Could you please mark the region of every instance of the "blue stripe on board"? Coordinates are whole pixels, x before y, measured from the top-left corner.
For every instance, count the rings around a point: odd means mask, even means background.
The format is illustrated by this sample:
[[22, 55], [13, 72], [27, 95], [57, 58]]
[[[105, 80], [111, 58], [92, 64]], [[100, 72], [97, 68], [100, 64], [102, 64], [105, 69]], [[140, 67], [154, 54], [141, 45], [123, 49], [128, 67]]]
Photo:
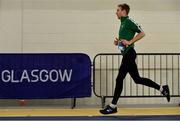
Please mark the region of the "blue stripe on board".
[[147, 116], [148, 115], [144, 116], [51, 116], [53, 117], [49, 116], [38, 116], [22, 117], [0, 117], [0, 120], [180, 120], [180, 115], [153, 115]]

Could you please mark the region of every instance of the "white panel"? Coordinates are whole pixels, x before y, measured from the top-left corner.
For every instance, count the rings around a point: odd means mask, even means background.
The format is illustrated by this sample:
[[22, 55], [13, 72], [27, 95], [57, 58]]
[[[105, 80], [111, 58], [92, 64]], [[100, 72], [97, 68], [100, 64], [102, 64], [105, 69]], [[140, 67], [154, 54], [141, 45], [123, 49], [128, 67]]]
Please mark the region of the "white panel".
[[0, 3], [0, 51], [3, 52], [21, 52], [21, 22], [21, 0], [1, 0]]

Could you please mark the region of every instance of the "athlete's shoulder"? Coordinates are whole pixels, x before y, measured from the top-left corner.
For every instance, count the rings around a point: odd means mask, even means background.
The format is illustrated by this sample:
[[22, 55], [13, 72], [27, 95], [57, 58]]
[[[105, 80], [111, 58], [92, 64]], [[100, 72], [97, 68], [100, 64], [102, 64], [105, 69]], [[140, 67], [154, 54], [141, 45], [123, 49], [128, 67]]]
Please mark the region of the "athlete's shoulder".
[[130, 18], [128, 18], [128, 21], [131, 28], [133, 28], [133, 30], [139, 33], [139, 32], [143, 32], [142, 28], [141, 27], [134, 19]]
[[133, 23], [137, 24], [135, 20], [129, 17], [128, 19], [127, 17], [127, 22]]

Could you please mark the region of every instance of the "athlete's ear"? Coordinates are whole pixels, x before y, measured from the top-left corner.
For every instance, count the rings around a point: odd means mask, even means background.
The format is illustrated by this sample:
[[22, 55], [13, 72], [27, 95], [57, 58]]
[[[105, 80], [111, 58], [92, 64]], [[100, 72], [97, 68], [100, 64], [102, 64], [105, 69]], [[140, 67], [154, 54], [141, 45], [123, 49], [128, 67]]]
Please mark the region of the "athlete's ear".
[[125, 9], [123, 10], [122, 11], [123, 15], [127, 15], [127, 13]]

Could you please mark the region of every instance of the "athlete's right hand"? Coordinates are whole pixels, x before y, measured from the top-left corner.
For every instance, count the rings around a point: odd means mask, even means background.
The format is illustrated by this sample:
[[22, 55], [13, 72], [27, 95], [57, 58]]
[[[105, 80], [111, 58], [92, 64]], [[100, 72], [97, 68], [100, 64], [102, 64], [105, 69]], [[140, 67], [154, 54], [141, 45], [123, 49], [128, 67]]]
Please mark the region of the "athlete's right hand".
[[117, 46], [119, 41], [120, 40], [116, 37], [114, 41], [114, 45]]

